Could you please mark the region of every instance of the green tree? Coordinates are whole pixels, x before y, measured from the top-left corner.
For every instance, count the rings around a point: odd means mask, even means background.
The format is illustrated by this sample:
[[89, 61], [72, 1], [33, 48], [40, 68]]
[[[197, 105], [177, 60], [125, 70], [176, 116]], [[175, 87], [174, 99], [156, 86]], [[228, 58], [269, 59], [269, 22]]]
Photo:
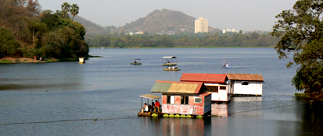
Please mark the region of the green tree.
[[61, 6], [61, 10], [62, 8], [61, 12], [62, 18], [69, 18], [68, 13], [70, 12], [70, 8], [71, 8], [70, 4], [66, 2], [64, 2]]
[[74, 21], [74, 17], [79, 13], [79, 6], [78, 8], [77, 4], [72, 4], [71, 9], [70, 7], [70, 12], [73, 16], [73, 19]]
[[299, 66], [293, 79], [292, 82], [298, 91], [304, 90], [308, 92], [318, 92], [322, 91], [323, 77], [322, 67], [323, 51], [323, 36], [323, 20], [322, 22], [323, 1], [319, 0], [299, 0], [294, 4], [293, 9], [289, 10], [284, 10], [275, 17], [279, 19], [273, 27], [272, 36], [281, 36], [280, 40], [275, 47], [280, 59], [283, 58], [287, 58], [289, 53], [294, 53], [293, 60], [295, 62], [289, 62], [286, 67], [290, 67], [295, 65]]
[[3, 54], [8, 55], [6, 54], [12, 55], [16, 53], [17, 52], [20, 45], [15, 41], [14, 37], [10, 32], [10, 31], [4, 28], [1, 28], [0, 31], [0, 53]]

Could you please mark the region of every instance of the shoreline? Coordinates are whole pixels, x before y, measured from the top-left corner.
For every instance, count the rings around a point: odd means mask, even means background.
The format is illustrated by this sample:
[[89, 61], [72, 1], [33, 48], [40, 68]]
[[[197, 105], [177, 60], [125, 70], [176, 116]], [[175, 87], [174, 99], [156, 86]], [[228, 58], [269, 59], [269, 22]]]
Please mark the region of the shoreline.
[[[184, 47], [126, 47], [122, 48], [108, 47], [103, 47], [103, 50], [106, 49], [159, 49], [174, 48], [274, 48], [274, 46], [262, 47], [212, 47], [196, 46], [184, 46], [186, 47], [182, 46]], [[89, 49], [101, 49], [102, 47], [89, 47]]]
[[[54, 59], [48, 59], [38, 60], [40, 59], [36, 60], [31, 58], [21, 57], [4, 57], [0, 59], [0, 64], [11, 64], [28, 63], [48, 63], [57, 62], [74, 61], [79, 61], [79, 58], [70, 58]], [[101, 56], [88, 55], [88, 56], [84, 58], [87, 59], [91, 57], [103, 57]]]

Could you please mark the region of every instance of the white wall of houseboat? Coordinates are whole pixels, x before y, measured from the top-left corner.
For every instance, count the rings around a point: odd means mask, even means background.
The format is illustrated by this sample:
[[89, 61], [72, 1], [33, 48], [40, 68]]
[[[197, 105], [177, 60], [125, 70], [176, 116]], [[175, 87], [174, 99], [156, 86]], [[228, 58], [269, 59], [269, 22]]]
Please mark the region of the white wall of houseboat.
[[[231, 98], [230, 93], [230, 86], [228, 85], [220, 84], [206, 83], [203, 85], [208, 86], [217, 86], [218, 88], [218, 92], [212, 92], [211, 99], [213, 101], [219, 101], [226, 102], [230, 101]], [[221, 89], [221, 86], [225, 86], [226, 88], [225, 90]]]
[[[262, 95], [263, 82], [249, 81], [232, 81], [233, 86], [232, 87], [233, 91], [233, 95], [239, 94], [244, 95]], [[248, 82], [248, 84], [247, 85], [243, 85], [242, 82]]]

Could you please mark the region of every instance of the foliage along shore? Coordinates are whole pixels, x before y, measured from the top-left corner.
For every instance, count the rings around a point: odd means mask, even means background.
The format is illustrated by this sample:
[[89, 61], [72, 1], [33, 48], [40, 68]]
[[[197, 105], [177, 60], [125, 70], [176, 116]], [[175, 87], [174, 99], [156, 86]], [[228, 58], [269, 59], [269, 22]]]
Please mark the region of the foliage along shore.
[[28, 0], [13, 1], [11, 0], [3, 0], [0, 5], [0, 51], [1, 57], [30, 58], [55, 58], [59, 59], [84, 57], [88, 56], [89, 48], [84, 39], [85, 29], [83, 25], [69, 18], [68, 14], [72, 14], [73, 18], [78, 12], [79, 7], [75, 4], [70, 5], [65, 2], [61, 5], [56, 6], [61, 6], [62, 10], [54, 13], [49, 10], [41, 11], [38, 1]]
[[316, 94], [302, 93], [295, 93], [295, 98], [296, 96], [297, 100], [306, 101], [313, 101], [311, 100], [319, 101], [323, 101], [323, 95], [321, 94]]
[[[24, 63], [39, 63], [52, 62], [56, 62], [73, 61], [79, 61], [79, 58], [62, 58], [58, 59], [54, 58], [49, 58], [49, 59], [47, 58], [40, 60], [39, 59], [37, 60], [29, 58], [20, 57], [16, 58], [18, 57], [4, 57], [0, 59], [0, 64], [7, 64]], [[101, 57], [103, 56], [88, 55], [84, 58], [87, 59], [93, 57]]]
[[274, 47], [277, 42], [279, 41], [279, 37], [274, 37], [268, 33], [266, 34], [259, 34], [255, 32], [250, 34], [244, 34], [240, 33], [232, 33], [220, 34], [216, 33], [212, 35], [208, 33], [187, 34], [163, 35], [150, 35], [146, 34], [140, 35], [126, 35], [122, 34], [118, 35], [93, 35], [85, 36], [85, 40], [89, 47], [120, 48], [181, 48], [192, 48], [199, 47], [197, 48], [230, 47]]

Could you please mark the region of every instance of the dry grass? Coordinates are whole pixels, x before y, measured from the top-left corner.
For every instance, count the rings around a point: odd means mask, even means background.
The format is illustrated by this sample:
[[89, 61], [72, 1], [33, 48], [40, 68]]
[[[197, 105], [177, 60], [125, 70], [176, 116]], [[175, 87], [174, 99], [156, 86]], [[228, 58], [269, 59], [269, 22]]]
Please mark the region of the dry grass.
[[1, 62], [5, 62], [20, 63], [34, 63], [45, 62], [43, 61], [35, 60], [31, 58], [19, 58], [9, 57], [5, 57], [0, 59], [0, 64]]

